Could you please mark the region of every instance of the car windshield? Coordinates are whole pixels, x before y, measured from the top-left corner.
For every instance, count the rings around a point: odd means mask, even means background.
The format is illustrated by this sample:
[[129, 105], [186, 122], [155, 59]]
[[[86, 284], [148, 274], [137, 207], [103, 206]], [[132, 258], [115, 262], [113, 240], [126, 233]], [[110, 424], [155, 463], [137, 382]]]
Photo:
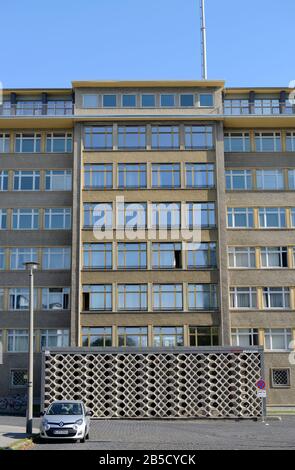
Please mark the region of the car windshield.
[[81, 404], [77, 403], [53, 403], [49, 409], [47, 413], [49, 415], [82, 415], [83, 413]]

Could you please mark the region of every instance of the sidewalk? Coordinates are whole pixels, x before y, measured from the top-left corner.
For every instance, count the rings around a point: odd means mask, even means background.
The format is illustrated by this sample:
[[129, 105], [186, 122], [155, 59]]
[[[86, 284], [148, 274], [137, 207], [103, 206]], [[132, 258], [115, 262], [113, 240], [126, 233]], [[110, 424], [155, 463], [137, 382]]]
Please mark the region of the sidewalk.
[[[28, 437], [25, 431], [25, 418], [17, 418], [7, 417], [1, 416], [0, 423], [0, 450], [20, 445], [24, 443]], [[35, 426], [33, 430], [34, 434], [39, 432], [38, 428]]]

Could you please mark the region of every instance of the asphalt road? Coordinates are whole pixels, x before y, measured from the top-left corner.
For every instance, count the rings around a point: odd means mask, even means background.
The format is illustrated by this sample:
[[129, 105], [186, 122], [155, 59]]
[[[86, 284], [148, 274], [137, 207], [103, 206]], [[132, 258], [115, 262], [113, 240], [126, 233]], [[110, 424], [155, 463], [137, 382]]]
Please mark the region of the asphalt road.
[[[192, 421], [133, 421], [101, 421], [93, 420], [91, 424], [91, 439], [84, 444], [61, 441], [51, 441], [47, 443], [36, 443], [34, 450], [84, 450], [135, 450], [199, 450], [230, 449], [234, 450], [243, 449], [260, 449], [264, 450], [277, 449], [295, 450], [295, 416], [284, 416], [281, 421], [270, 421], [266, 423], [250, 421], [215, 421], [204, 420]], [[11, 424], [24, 423], [23, 418], [12, 418], [0, 417], [0, 424]], [[38, 420], [34, 419], [34, 428], [38, 426]]]

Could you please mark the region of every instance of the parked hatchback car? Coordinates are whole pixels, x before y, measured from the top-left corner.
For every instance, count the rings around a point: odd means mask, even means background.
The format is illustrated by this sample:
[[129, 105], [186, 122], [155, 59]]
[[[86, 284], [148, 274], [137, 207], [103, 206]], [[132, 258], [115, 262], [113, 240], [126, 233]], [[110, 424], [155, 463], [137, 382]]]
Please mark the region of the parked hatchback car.
[[40, 426], [40, 437], [43, 439], [56, 439], [61, 438], [65, 439], [78, 440], [83, 443], [89, 438], [90, 428], [90, 416], [92, 416], [92, 412], [87, 409], [82, 401], [70, 401], [67, 400], [63, 401], [56, 401], [51, 404], [45, 412], [41, 413], [42, 418]]

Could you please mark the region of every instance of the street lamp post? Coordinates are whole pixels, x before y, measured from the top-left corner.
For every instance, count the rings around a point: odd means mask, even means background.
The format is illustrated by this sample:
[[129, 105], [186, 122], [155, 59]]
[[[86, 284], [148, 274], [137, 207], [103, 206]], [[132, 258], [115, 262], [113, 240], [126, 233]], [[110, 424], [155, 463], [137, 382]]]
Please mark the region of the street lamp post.
[[33, 359], [34, 349], [34, 271], [38, 269], [39, 264], [32, 262], [24, 263], [26, 268], [29, 273], [30, 279], [29, 307], [30, 314], [29, 315], [29, 341], [28, 364], [28, 383], [27, 410], [26, 433], [32, 436], [33, 426], [33, 367], [34, 363]]

